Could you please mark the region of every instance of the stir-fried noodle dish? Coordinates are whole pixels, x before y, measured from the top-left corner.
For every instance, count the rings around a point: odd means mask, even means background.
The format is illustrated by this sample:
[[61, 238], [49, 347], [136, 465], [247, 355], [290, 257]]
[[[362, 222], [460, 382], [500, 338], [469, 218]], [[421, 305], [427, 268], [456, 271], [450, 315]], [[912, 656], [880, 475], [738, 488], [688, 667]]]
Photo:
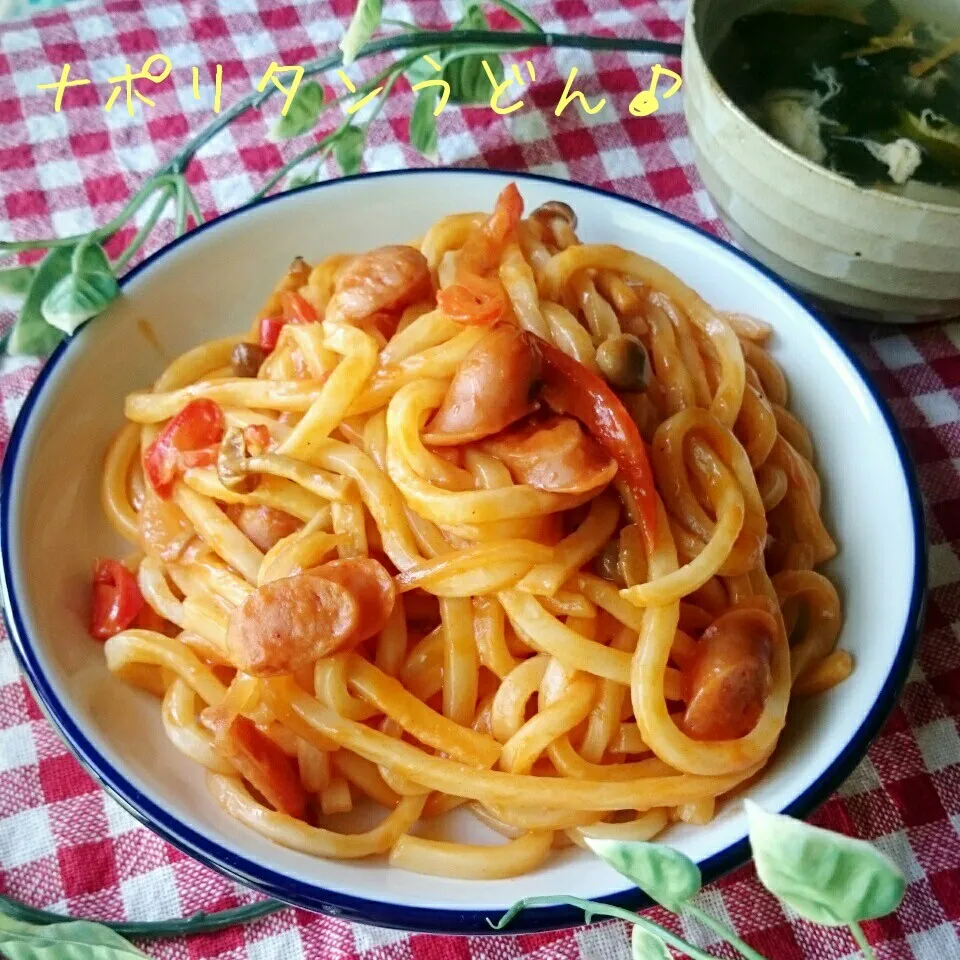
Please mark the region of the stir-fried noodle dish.
[[[325, 858], [383, 856], [405, 870], [475, 879], [507, 877], [534, 869], [559, 848], [591, 838], [650, 839], [672, 822], [707, 823], [721, 801], [757, 777], [775, 750], [792, 697], [812, 696], [846, 679], [852, 658], [835, 647], [842, 620], [837, 590], [816, 568], [837, 552], [820, 516], [821, 492], [810, 435], [789, 409], [787, 382], [765, 347], [773, 333], [762, 320], [716, 310], [660, 264], [615, 245], [580, 243], [574, 210], [558, 201], [524, 214], [522, 195], [510, 184], [491, 213], [462, 213], [440, 219], [417, 242], [331, 256], [314, 265], [297, 256], [246, 333], [201, 344], [173, 361], [152, 386], [125, 398], [126, 423], [107, 453], [101, 495], [108, 519], [137, 552], [95, 562], [90, 623], [112, 673], [160, 698], [159, 719], [174, 746], [205, 769], [210, 791], [225, 812], [278, 844]], [[458, 806], [504, 836], [503, 844], [473, 845], [446, 840], [434, 821]], [[339, 814], [374, 804], [383, 817], [360, 828]]]

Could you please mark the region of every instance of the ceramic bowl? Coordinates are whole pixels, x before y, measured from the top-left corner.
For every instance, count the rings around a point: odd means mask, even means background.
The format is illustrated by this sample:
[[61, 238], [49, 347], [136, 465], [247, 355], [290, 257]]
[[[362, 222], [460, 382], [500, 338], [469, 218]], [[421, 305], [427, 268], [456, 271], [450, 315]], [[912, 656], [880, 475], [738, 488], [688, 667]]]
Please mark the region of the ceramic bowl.
[[[960, 199], [956, 206], [916, 201], [863, 188], [789, 150], [752, 121], [723, 91], [707, 65], [736, 18], [770, 6], [772, 0], [692, 0], [687, 16], [683, 49], [684, 107], [698, 171], [733, 236], [743, 248], [798, 289], [820, 301], [825, 307], [849, 315], [895, 323], [960, 317]], [[960, 29], [956, 4], [950, 11], [949, 0], [939, 0], [942, 15]]]
[[[890, 414], [843, 345], [779, 282], [733, 249], [652, 208], [589, 188], [539, 177], [491, 172], [439, 170], [389, 173], [340, 180], [280, 196], [212, 221], [150, 258], [124, 279], [122, 298], [52, 355], [16, 422], [0, 479], [0, 549], [4, 606], [14, 649], [42, 707], [77, 757], [133, 815], [188, 854], [254, 888], [302, 907], [379, 925], [438, 932], [490, 932], [486, 922], [522, 897], [556, 892], [635, 905], [638, 897], [613, 870], [577, 847], [563, 851], [536, 873], [504, 881], [480, 882], [424, 877], [390, 868], [383, 860], [332, 862], [276, 846], [224, 814], [207, 794], [201, 769], [177, 752], [164, 736], [157, 700], [111, 677], [104, 664], [102, 646], [86, 634], [91, 558], [125, 551], [105, 521], [97, 496], [102, 454], [122, 419], [123, 395], [152, 381], [173, 357], [207, 339], [242, 330], [295, 254], [314, 260], [332, 253], [406, 241], [449, 212], [488, 209], [509, 180], [517, 181], [529, 209], [552, 198], [576, 209], [584, 241], [614, 242], [658, 259], [721, 309], [749, 312], [773, 324], [772, 351], [790, 379], [793, 407], [811, 429], [819, 459], [828, 521], [841, 549], [830, 573], [842, 592], [846, 620], [840, 642], [858, 661], [854, 675], [838, 689], [796, 705], [774, 760], [748, 794], [768, 810], [804, 814], [825, 798], [852, 769], [896, 699], [917, 636], [926, 567], [917, 485]], [[731, 801], [707, 827], [675, 826], [663, 837], [699, 862], [708, 880], [748, 857], [742, 804]], [[556, 928], [583, 922], [580, 912], [558, 906], [522, 913], [513, 930]], [[480, 836], [466, 815], [445, 825], [453, 836]]]

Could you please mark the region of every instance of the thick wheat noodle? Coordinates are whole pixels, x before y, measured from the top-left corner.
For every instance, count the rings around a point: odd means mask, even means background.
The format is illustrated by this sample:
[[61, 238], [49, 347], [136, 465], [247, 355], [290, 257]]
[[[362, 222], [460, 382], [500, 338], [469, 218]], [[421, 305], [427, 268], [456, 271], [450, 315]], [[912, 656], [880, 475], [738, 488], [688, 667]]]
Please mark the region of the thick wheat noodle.
[[518, 831], [563, 830], [575, 826], [594, 823], [608, 815], [591, 811], [568, 811], [552, 809], [548, 807], [529, 808], [473, 803], [471, 809], [475, 816], [479, 814], [487, 823], [499, 832], [504, 833]]
[[591, 825], [571, 828], [565, 832], [579, 846], [586, 847], [587, 839], [609, 839], [623, 841], [650, 841], [667, 826], [669, 819], [667, 811], [660, 809], [653, 809], [641, 814], [635, 819], [618, 823], [597, 822]]
[[545, 596], [540, 599], [546, 610], [558, 617], [563, 616], [584, 619], [595, 618], [598, 614], [597, 605], [593, 603], [583, 594], [565, 590], [561, 590], [551, 596]]
[[[220, 606], [212, 599], [198, 593], [186, 595], [182, 605], [182, 625], [184, 632], [203, 641], [207, 658], [218, 665], [231, 663], [226, 652], [226, 637], [228, 618]], [[189, 645], [194, 646], [195, 642], [191, 640]], [[169, 571], [174, 577], [174, 570]]]
[[359, 722], [365, 722], [379, 715], [378, 709], [370, 703], [352, 696], [348, 686], [347, 654], [337, 654], [318, 661], [314, 668], [313, 688], [317, 699], [342, 715]]
[[233, 773], [233, 768], [217, 749], [210, 733], [199, 725], [195, 705], [196, 695], [193, 689], [178, 677], [167, 689], [163, 697], [162, 718], [165, 732], [178, 749], [200, 765], [215, 773], [228, 775]]
[[[641, 627], [644, 614], [642, 610], [624, 598], [618, 585], [591, 573], [580, 572], [571, 580], [586, 597], [621, 623], [631, 628], [636, 636]], [[624, 538], [623, 532], [621, 533], [621, 545]]]
[[462, 330], [452, 338], [388, 366], [376, 369], [368, 388], [355, 399], [348, 410], [348, 415], [355, 416], [378, 410], [405, 385], [415, 382], [422, 377], [451, 377], [462, 364], [472, 349], [479, 343], [484, 334], [482, 329], [472, 327]]
[[778, 423], [774, 410], [764, 396], [755, 386], [748, 382], [745, 390], [743, 402], [736, 426], [736, 435], [740, 438], [752, 466], [755, 470], [763, 465], [769, 456], [776, 442], [778, 431]]
[[485, 803], [535, 807], [547, 796], [553, 808], [565, 810], [642, 810], [659, 805], [674, 806], [707, 796], [722, 795], [760, 769], [763, 760], [736, 772], [718, 776], [665, 775], [618, 783], [598, 781], [574, 781], [475, 769], [428, 754], [402, 741], [396, 741], [364, 725], [339, 716], [288, 681], [273, 678], [262, 683], [270, 707], [299, 736], [312, 741], [331, 740], [434, 790], [479, 800]]
[[[487, 807], [477, 802], [471, 802], [467, 807], [468, 812], [484, 826], [510, 841], [516, 841], [531, 832], [551, 831], [552, 835], [552, 849], [561, 849], [572, 844], [564, 832], [569, 822], [576, 819], [578, 825], [589, 818], [591, 823], [597, 818], [598, 814], [570, 814], [553, 816], [554, 824], [545, 827], [536, 822], [533, 826], [519, 825], [501, 818], [502, 808], [497, 808], [497, 814]], [[537, 821], [552, 819], [548, 817], [536, 816], [530, 819]], [[524, 820], [528, 818], [519, 817]]]
[[378, 351], [376, 343], [371, 336], [355, 328], [332, 324], [324, 324], [326, 336], [323, 347], [334, 351], [343, 357], [323, 384], [312, 404], [286, 440], [279, 447], [278, 453], [312, 463], [315, 452], [344, 416], [371, 376], [376, 365]]
[[609, 540], [615, 531], [621, 508], [614, 498], [607, 494], [601, 494], [591, 504], [589, 513], [581, 525], [553, 548], [553, 555], [550, 560], [533, 567], [516, 586], [522, 591], [552, 597], [568, 579], [588, 560], [595, 555]]
[[288, 815], [271, 810], [255, 800], [238, 777], [211, 774], [208, 779], [215, 797], [228, 813], [278, 844], [318, 856], [342, 859], [358, 859], [389, 851], [420, 817], [425, 800], [423, 796], [402, 798], [395, 809], [375, 828], [359, 834], [346, 834], [311, 826]]
[[[310, 301], [317, 311], [322, 313], [333, 294], [335, 281], [341, 269], [349, 263], [352, 258], [350, 254], [343, 253], [330, 256], [314, 266], [307, 278], [307, 285], [299, 290]], [[271, 296], [257, 317], [269, 316], [271, 312], [277, 310], [280, 305], [276, 299]], [[286, 279], [279, 284], [278, 289], [287, 288]]]
[[[173, 361], [151, 387], [126, 397], [127, 420], [106, 453], [99, 495], [109, 523], [139, 551], [128, 561], [146, 605], [164, 624], [140, 618], [105, 642], [106, 663], [115, 676], [161, 698], [161, 722], [173, 747], [207, 771], [211, 791], [225, 812], [274, 842], [320, 857], [386, 857], [395, 868], [475, 879], [507, 878], [539, 868], [558, 848], [596, 838], [649, 840], [675, 821], [708, 823], [729, 793], [759, 774], [777, 746], [792, 695], [811, 696], [844, 680], [853, 660], [838, 644], [842, 622], [840, 597], [817, 566], [837, 552], [821, 516], [822, 489], [814, 464], [816, 440], [788, 408], [787, 382], [767, 347], [776, 337], [760, 319], [716, 309], [656, 261], [609, 244], [582, 244], [561, 207], [522, 219], [513, 232], [499, 214], [467, 213], [444, 217], [410, 247], [423, 253], [417, 289], [384, 292], [417, 259], [408, 251], [379, 266], [358, 295], [386, 305], [355, 318], [347, 280], [367, 268], [354, 254], [336, 254], [312, 265], [298, 259], [270, 292], [248, 333], [201, 344]], [[658, 512], [656, 535], [648, 548], [623, 470], [610, 482], [563, 493], [478, 445], [432, 446], [431, 417], [448, 401], [451, 385], [485, 351], [489, 328], [453, 320], [431, 290], [466, 281], [480, 268], [484, 291], [501, 291], [502, 321], [551, 344], [587, 368], [574, 398], [601, 372], [596, 357], [602, 341], [627, 332], [639, 338], [649, 358], [646, 388], [620, 396], [647, 442]], [[330, 560], [380, 559], [394, 579], [395, 601], [378, 631], [350, 648], [333, 649], [287, 676], [255, 676], [237, 668], [233, 620], [250, 599]], [[700, 736], [689, 719], [696, 706], [698, 666], [728, 622], [765, 624], [753, 725], [728, 740]], [[194, 399], [220, 405], [226, 430], [243, 432], [248, 483], [238, 482], [213, 455], [180, 466], [165, 504], [155, 497], [148, 453], [166, 423]], [[281, 315], [298, 295], [317, 313], [320, 323], [287, 323], [256, 376], [236, 376], [230, 363], [238, 342], [258, 339], [261, 319]], [[463, 806], [506, 840], [487, 847], [415, 836], [416, 825]], [[518, 401], [551, 416], [558, 388], [543, 357]], [[385, 809], [380, 825], [356, 834], [329, 828], [328, 816], [370, 804]], [[259, 775], [301, 794], [305, 820], [272, 807]], [[502, 377], [476, 386], [471, 407], [480, 415], [490, 392], [516, 390], [513, 370], [492, 366]]]
[[540, 655], [519, 662], [498, 688], [491, 704], [490, 715], [491, 732], [498, 741], [504, 743], [517, 733], [524, 723], [527, 703], [539, 687], [549, 663], [548, 656]]
[[173, 416], [192, 399], [207, 398], [224, 405], [245, 406], [301, 413], [307, 411], [319, 395], [323, 385], [318, 381], [277, 381], [227, 378], [223, 380], [196, 384], [162, 393], [131, 394], [127, 399], [125, 414], [134, 422], [145, 424], [159, 423]]
[[237, 570], [252, 584], [257, 584], [258, 572], [264, 556], [258, 549], [217, 506], [215, 502], [198, 494], [180, 481], [174, 490], [174, 501], [193, 525], [197, 535], [201, 539]]
[[[413, 471], [431, 483], [451, 490], [472, 490], [474, 486], [474, 478], [470, 472], [459, 467], [428, 449], [423, 442], [419, 430], [395, 434], [392, 439], [400, 454], [410, 465]], [[447, 382], [440, 380], [425, 380], [410, 385], [404, 389], [407, 395], [421, 401], [426, 409], [437, 406], [442, 402], [447, 388]]]
[[396, 677], [400, 671], [407, 649], [409, 640], [407, 619], [402, 596], [398, 596], [388, 621], [378, 636], [375, 655], [375, 666], [389, 677]]
[[432, 226], [423, 237], [420, 248], [432, 270], [436, 271], [447, 252], [459, 250], [464, 244], [474, 229], [483, 222], [483, 213], [461, 213], [445, 217]]
[[141, 561], [137, 575], [138, 585], [142, 594], [153, 610], [166, 620], [182, 628], [184, 620], [183, 603], [175, 596], [166, 579], [163, 564], [155, 558], [147, 556]]
[[398, 806], [401, 796], [392, 789], [383, 777], [376, 765], [352, 752], [342, 750], [333, 752], [330, 756], [332, 765], [348, 784], [352, 784], [367, 797], [383, 807], [393, 809]]
[[508, 648], [505, 633], [505, 612], [496, 597], [482, 596], [474, 599], [474, 633], [480, 664], [502, 680], [520, 663]]
[[[320, 527], [325, 524], [315, 523], [315, 519], [327, 520], [318, 513], [317, 517], [307, 523], [302, 530], [280, 540], [266, 552], [258, 574], [258, 586], [293, 575], [318, 565], [326, 559], [330, 558], [331, 553], [344, 545], [347, 539], [344, 534], [328, 532]], [[329, 521], [333, 524], [332, 514]]]
[[329, 786], [331, 778], [329, 757], [331, 752], [321, 750], [301, 739], [297, 739], [297, 763], [301, 781], [308, 792], [315, 793], [320, 793]]
[[675, 342], [688, 376], [693, 392], [693, 402], [702, 407], [709, 407], [711, 400], [711, 389], [705, 361], [701, 353], [702, 347], [700, 340], [702, 336], [692, 323], [686, 313], [681, 310], [665, 294], [655, 293], [650, 295], [650, 302], [664, 311], [675, 328]]
[[411, 694], [396, 680], [383, 674], [362, 657], [352, 654], [348, 663], [348, 681], [357, 693], [409, 733], [426, 744], [442, 749], [460, 761], [491, 767], [499, 757], [500, 749], [493, 740], [438, 714]]
[[540, 311], [547, 324], [550, 340], [589, 369], [598, 371], [595, 357], [596, 351], [591, 335], [579, 322], [571, 312], [561, 305], [550, 301], [540, 301]]
[[531, 871], [542, 864], [550, 854], [553, 838], [552, 831], [528, 833], [495, 848], [427, 839], [406, 835], [400, 838], [393, 848], [390, 857], [390, 864], [420, 873], [442, 876], [454, 876], [466, 880], [506, 879]]
[[541, 311], [535, 275], [533, 270], [524, 257], [518, 244], [514, 242], [507, 245], [504, 251], [498, 275], [508, 294], [519, 326], [540, 337], [549, 340], [551, 335], [548, 323]]
[[793, 643], [791, 649], [791, 671], [795, 683], [803, 677], [806, 671], [826, 659], [832, 652], [841, 628], [840, 600], [835, 587], [827, 578], [811, 570], [783, 570], [772, 579], [781, 607], [797, 597], [807, 605], [807, 618], [802, 637]]
[[519, 635], [531, 646], [558, 659], [576, 669], [628, 685], [630, 674], [630, 654], [609, 648], [598, 642], [587, 639], [547, 612], [536, 598], [513, 590], [500, 594], [499, 598], [509, 619]]
[[542, 753], [559, 737], [568, 733], [588, 716], [593, 704], [596, 688], [590, 678], [584, 677], [568, 685], [563, 699], [541, 706], [536, 714], [528, 720], [523, 725], [503, 746], [500, 758], [501, 767], [507, 771], [523, 773], [528, 772]]
[[[784, 726], [790, 691], [790, 653], [781, 618], [774, 645], [772, 667], [772, 688], [765, 702], [761, 716], [749, 734], [738, 740], [710, 742], [695, 741], [678, 728], [669, 712], [663, 689], [665, 672], [679, 621], [679, 602], [648, 608], [633, 660], [631, 689], [635, 716], [645, 744], [656, 744], [656, 755], [680, 770], [707, 776], [716, 775], [719, 771], [742, 770], [765, 761], [772, 751]], [[667, 537], [661, 536], [649, 560], [652, 577], [667, 576], [677, 570], [676, 550]], [[769, 593], [774, 590], [767, 579]]]
[[676, 332], [664, 310], [660, 306], [653, 304], [648, 312], [651, 346], [651, 360], [658, 380], [663, 386], [668, 411], [674, 414], [697, 403], [693, 379], [684, 361], [677, 343]]
[[118, 534], [135, 543], [139, 538], [139, 523], [136, 509], [129, 497], [128, 477], [140, 447], [140, 430], [136, 424], [128, 423], [119, 431], [108, 449], [101, 480], [101, 504], [108, 519]]
[[497, 488], [488, 490], [460, 491], [447, 491], [422, 479], [403, 456], [404, 434], [416, 431], [422, 414], [429, 406], [418, 384], [409, 384], [400, 390], [390, 402], [387, 415], [387, 465], [390, 478], [416, 512], [436, 523], [448, 525], [541, 516], [570, 509], [590, 499], [591, 493], [581, 494], [554, 493], [525, 485], [516, 485], [508, 489]]
[[[588, 718], [587, 723], [579, 749], [579, 754], [587, 764], [599, 764], [606, 754], [610, 744], [618, 729], [625, 704], [629, 702], [628, 691], [626, 687], [611, 680], [603, 680], [600, 685], [600, 689]], [[633, 652], [637, 641], [637, 632], [629, 627], [621, 626], [615, 633], [610, 642], [610, 647]], [[563, 738], [558, 738], [556, 743], [561, 743]], [[598, 626], [592, 628], [597, 631]]]
[[655, 261], [611, 245], [578, 245], [556, 254], [544, 269], [544, 285], [549, 298], [555, 300], [569, 279], [586, 268], [602, 266], [614, 269], [628, 277], [659, 289], [680, 305], [695, 324], [713, 343], [719, 357], [722, 372], [721, 380], [711, 403], [711, 411], [723, 425], [732, 426], [740, 409], [745, 380], [743, 352], [733, 330], [720, 314], [714, 311], [690, 288]]

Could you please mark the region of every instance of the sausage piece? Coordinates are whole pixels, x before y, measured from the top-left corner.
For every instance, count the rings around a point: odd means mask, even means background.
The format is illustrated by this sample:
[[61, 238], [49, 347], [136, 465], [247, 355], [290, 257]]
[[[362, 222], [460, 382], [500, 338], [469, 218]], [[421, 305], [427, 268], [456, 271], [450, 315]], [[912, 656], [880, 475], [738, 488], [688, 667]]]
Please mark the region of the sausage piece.
[[708, 741], [738, 739], [748, 734], [757, 723], [772, 685], [771, 669], [773, 642], [777, 627], [771, 615], [759, 609], [732, 610], [717, 619], [705, 632], [697, 644], [697, 651], [684, 674], [684, 691], [687, 704], [682, 723], [684, 731], [694, 739]]
[[396, 594], [392, 577], [383, 565], [371, 558], [362, 557], [333, 561], [297, 575], [268, 582], [253, 592], [231, 615], [227, 632], [227, 652], [234, 665], [252, 676], [267, 677], [288, 674], [341, 650], [350, 649], [383, 628], [394, 606]]
[[258, 549], [265, 553], [282, 539], [300, 529], [303, 525], [300, 520], [283, 511], [265, 505], [233, 504], [227, 508], [227, 515]]
[[289, 674], [347, 645], [353, 638], [360, 620], [359, 602], [349, 589], [311, 572], [266, 583], [253, 592], [231, 615], [227, 632], [227, 651], [231, 661], [241, 670], [259, 678]]
[[568, 417], [555, 416], [522, 424], [484, 442], [481, 448], [502, 460], [515, 480], [545, 491], [579, 494], [605, 486], [612, 480], [617, 470], [617, 464], [583, 429], [578, 421]]
[[398, 311], [423, 297], [431, 291], [431, 278], [428, 264], [422, 253], [413, 247], [402, 245], [392, 245], [378, 248], [357, 256], [344, 268], [336, 279], [333, 296], [327, 310], [328, 317], [349, 322], [359, 321], [381, 311]]
[[427, 426], [423, 439], [426, 443], [438, 446], [454, 446], [492, 436], [536, 409], [533, 397], [540, 370], [539, 356], [524, 333], [509, 323], [497, 326], [469, 352], [450, 384], [440, 407]]
[[314, 568], [313, 572], [349, 590], [356, 599], [359, 606], [359, 619], [351, 644], [359, 643], [382, 630], [390, 616], [396, 599], [395, 585], [392, 577], [383, 565], [375, 559], [363, 557], [335, 560]]

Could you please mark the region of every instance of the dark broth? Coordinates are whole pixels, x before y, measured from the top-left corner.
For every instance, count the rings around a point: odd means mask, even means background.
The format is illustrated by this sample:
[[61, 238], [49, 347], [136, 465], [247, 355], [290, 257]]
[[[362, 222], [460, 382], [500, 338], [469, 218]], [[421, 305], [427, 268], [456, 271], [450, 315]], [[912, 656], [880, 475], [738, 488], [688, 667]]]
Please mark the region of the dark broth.
[[862, 185], [894, 190], [915, 182], [957, 189], [960, 185], [960, 42], [930, 25], [906, 15], [890, 0], [875, 0], [867, 6], [791, 3], [738, 19], [716, 50], [711, 67], [727, 95], [767, 130], [792, 149]]

